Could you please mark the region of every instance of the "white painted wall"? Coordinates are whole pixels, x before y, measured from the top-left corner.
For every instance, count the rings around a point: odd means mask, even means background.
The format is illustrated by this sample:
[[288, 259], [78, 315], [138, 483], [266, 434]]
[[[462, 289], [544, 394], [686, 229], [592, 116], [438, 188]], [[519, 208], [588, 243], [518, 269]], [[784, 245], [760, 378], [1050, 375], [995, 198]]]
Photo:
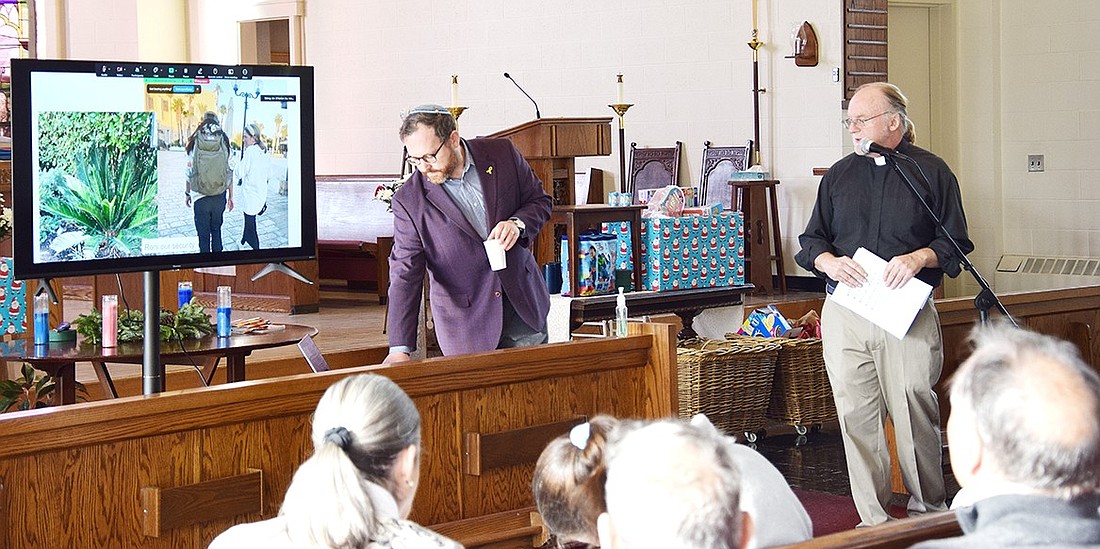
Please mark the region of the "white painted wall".
[[108, 0], [90, 1], [68, 0], [63, 11], [65, 17], [64, 24], [59, 27], [60, 34], [52, 38], [67, 45], [64, 51], [68, 58], [79, 59], [122, 60], [137, 59], [139, 54], [138, 41], [138, 19], [137, 0]]
[[[1018, 0], [1003, 0], [1001, 11], [1001, 73], [1002, 157], [1005, 252], [1100, 257], [1100, 182], [1096, 151], [1100, 150], [1100, 44], [1100, 2], [1057, 0], [1041, 3]], [[1047, 170], [1043, 173], [1026, 172], [1027, 154], [1045, 154]]]

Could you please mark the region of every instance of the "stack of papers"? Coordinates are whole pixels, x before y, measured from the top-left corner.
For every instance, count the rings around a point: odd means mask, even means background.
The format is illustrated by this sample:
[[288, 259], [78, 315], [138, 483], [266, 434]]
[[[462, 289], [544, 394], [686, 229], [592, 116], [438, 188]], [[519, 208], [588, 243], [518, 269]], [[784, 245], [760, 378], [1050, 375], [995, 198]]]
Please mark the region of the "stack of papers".
[[917, 315], [929, 298], [932, 289], [930, 285], [914, 277], [903, 286], [892, 290], [887, 287], [883, 281], [887, 261], [861, 247], [852, 257], [867, 272], [867, 281], [860, 288], [853, 288], [839, 282], [831, 298], [836, 303], [845, 307], [882, 328], [899, 339], [904, 337]]

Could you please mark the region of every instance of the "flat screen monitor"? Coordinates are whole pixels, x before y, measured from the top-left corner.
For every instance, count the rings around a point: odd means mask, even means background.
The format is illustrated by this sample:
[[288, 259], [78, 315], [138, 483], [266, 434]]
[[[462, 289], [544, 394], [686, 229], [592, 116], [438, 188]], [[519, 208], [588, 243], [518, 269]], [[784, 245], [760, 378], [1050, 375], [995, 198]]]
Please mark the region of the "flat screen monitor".
[[305, 66], [266, 66], [15, 59], [12, 63], [13, 248], [15, 277], [22, 279], [136, 271], [147, 271], [312, 259], [316, 256], [316, 222], [313, 69]]

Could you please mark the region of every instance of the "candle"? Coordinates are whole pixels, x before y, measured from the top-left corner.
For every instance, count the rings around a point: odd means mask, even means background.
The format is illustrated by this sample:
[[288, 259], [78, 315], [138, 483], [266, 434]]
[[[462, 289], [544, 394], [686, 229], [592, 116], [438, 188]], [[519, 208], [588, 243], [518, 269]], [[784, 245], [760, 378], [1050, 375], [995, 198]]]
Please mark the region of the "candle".
[[624, 104], [624, 93], [623, 76], [620, 72], [617, 76], [617, 104]]
[[457, 74], [452, 74], [451, 93], [451, 105], [457, 108], [458, 104], [458, 78]]
[[103, 295], [101, 300], [102, 306], [102, 323], [101, 346], [105, 348], [115, 347], [117, 344], [117, 336], [118, 332], [117, 325], [118, 312], [117, 305], [117, 295]]
[[752, 8], [752, 27], [754, 31], [758, 29], [758, 17], [757, 10], [758, 12], [757, 0], [751, 0]]

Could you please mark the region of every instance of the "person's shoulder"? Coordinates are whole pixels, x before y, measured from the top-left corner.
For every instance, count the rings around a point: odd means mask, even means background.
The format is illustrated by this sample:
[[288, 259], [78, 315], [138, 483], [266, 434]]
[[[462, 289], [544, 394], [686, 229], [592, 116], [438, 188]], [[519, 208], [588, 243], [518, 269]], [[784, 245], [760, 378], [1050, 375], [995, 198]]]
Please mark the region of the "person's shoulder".
[[905, 154], [914, 160], [923, 164], [933, 166], [939, 169], [949, 169], [945, 161], [936, 154], [915, 144], [906, 141], [899, 145], [897, 150]]
[[479, 138], [467, 139], [466, 143], [475, 154], [479, 151], [495, 154], [515, 150], [514, 144], [509, 140], [504, 138], [478, 137]]
[[387, 526], [391, 530], [388, 542], [376, 542], [372, 544], [372, 548], [380, 549], [404, 547], [423, 549], [435, 548], [452, 549], [462, 549], [462, 545], [444, 536], [408, 520], [395, 520]]
[[827, 181], [836, 178], [852, 168], [863, 158], [853, 152], [848, 154], [834, 162], [828, 169], [823, 177], [823, 181]]
[[241, 524], [232, 527], [215, 537], [209, 546], [210, 549], [238, 549], [245, 548], [268, 549], [278, 549], [291, 547], [288, 539], [283, 521], [281, 517], [257, 522]]

